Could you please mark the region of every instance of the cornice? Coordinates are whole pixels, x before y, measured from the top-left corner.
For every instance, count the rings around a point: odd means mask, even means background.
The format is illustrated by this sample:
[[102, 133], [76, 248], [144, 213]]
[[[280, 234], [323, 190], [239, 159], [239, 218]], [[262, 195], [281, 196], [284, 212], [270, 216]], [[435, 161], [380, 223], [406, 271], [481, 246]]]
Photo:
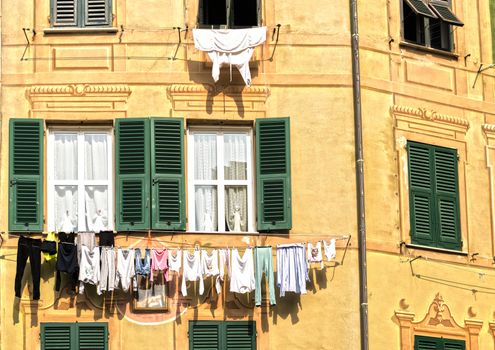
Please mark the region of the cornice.
[[449, 124], [461, 127], [467, 130], [471, 126], [468, 120], [453, 116], [439, 113], [435, 111], [424, 108], [418, 108], [406, 106], [398, 105], [393, 105], [391, 108], [392, 113], [395, 115], [402, 115], [415, 118], [419, 118], [427, 121], [438, 122]]
[[110, 85], [112, 84], [104, 85], [80, 84], [70, 84], [68, 85], [55, 85], [33, 86], [27, 89], [27, 93], [29, 97], [32, 97], [48, 95], [54, 96], [58, 95], [69, 96], [85, 96], [89, 95], [93, 96], [100, 95], [119, 95], [130, 96], [131, 91], [128, 85]]

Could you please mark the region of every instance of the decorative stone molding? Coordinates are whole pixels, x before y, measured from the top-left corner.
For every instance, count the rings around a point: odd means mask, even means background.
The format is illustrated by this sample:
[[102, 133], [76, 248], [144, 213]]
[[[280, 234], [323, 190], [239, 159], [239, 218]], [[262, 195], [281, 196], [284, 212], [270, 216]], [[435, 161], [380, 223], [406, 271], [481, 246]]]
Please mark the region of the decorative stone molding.
[[406, 116], [417, 117], [426, 120], [435, 121], [462, 126], [468, 129], [470, 125], [468, 120], [448, 115], [438, 113], [438, 112], [424, 108], [417, 108], [398, 105], [392, 105], [392, 114], [401, 114]]
[[103, 85], [83, 84], [69, 84], [65, 85], [50, 85], [32, 86], [26, 90], [26, 96], [31, 105], [30, 113], [31, 117], [35, 117], [49, 119], [61, 119], [65, 120], [74, 119], [85, 119], [106, 120], [118, 117], [125, 117], [127, 113], [127, 100], [131, 93], [130, 86], [121, 84], [116, 85], [108, 84]]
[[224, 117], [229, 115], [233, 117], [240, 116], [242, 117], [247, 116], [259, 117], [265, 115], [266, 107], [266, 101], [270, 94], [269, 88], [264, 86], [256, 86], [250, 87], [229, 85], [225, 86], [188, 84], [177, 84], [167, 87], [167, 94], [172, 104], [173, 114], [182, 114], [191, 117], [197, 117], [204, 118], [212, 114], [220, 114]]
[[[489, 181], [490, 185], [489, 188], [490, 196], [491, 226], [492, 236], [493, 238], [495, 233], [495, 124], [483, 124], [482, 129], [485, 135], [486, 141], [485, 150], [486, 158], [486, 164], [489, 174]], [[492, 256], [495, 255], [495, 241], [492, 237], [491, 243], [492, 247]]]
[[[464, 328], [456, 322], [451, 313], [450, 309], [438, 292], [430, 305], [424, 318], [420, 321], [414, 323], [415, 313], [403, 310], [395, 311], [395, 315], [399, 323], [400, 328], [401, 350], [414, 350], [414, 336], [419, 335], [434, 337], [441, 337], [453, 339], [460, 339], [466, 341], [466, 349], [479, 350], [479, 344], [478, 337], [484, 321], [473, 319], [464, 319]], [[494, 333], [495, 331], [495, 323], [494, 325]]]

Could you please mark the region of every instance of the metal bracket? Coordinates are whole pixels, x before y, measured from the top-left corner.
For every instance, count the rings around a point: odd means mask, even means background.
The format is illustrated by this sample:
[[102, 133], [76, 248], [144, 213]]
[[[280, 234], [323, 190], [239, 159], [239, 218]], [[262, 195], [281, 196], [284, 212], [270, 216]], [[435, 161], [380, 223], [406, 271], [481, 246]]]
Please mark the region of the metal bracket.
[[[173, 60], [176, 60], [176, 55], [177, 57], [178, 50], [182, 42], [181, 33], [181, 27], [176, 27], [172, 28], [177, 30], [178, 37], [178, 41], [174, 54], [172, 58], [169, 59]], [[186, 26], [186, 35], [187, 33], [188, 28]]]
[[480, 64], [479, 68], [476, 75], [472, 88], [474, 88], [477, 81], [479, 75], [484, 71], [491, 68], [495, 67], [495, 64], [491, 64], [485, 67], [483, 67], [483, 64]]
[[272, 42], [274, 37], [276, 34], [276, 39], [274, 47], [271, 55], [269, 59], [268, 59], [271, 63], [273, 60], [273, 59], [277, 46], [278, 46], [279, 36], [281, 24], [277, 24], [276, 26], [277, 27], [273, 29], [272, 36]]
[[[26, 41], [26, 45], [24, 51], [20, 60], [21, 61], [27, 60], [28, 59], [24, 59], [26, 53], [31, 44], [31, 43], [27, 35], [27, 32], [32, 30], [29, 28], [22, 28]], [[37, 34], [36, 33], [33, 29], [33, 36]]]

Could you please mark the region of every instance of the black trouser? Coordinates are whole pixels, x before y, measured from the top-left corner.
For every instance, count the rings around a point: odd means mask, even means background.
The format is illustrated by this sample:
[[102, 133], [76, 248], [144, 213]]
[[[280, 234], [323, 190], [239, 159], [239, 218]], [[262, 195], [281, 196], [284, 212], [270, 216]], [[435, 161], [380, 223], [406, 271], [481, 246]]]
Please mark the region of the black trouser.
[[21, 288], [22, 280], [28, 257], [30, 261], [33, 286], [33, 300], [40, 300], [40, 281], [41, 259], [41, 239], [34, 239], [21, 236], [18, 241], [17, 264], [15, 282], [15, 296], [21, 298]]

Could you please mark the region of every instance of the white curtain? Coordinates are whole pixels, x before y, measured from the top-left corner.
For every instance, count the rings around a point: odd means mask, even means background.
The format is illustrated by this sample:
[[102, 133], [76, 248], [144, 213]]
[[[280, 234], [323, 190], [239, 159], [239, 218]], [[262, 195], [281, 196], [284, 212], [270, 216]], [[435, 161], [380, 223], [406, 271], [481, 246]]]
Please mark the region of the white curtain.
[[216, 186], [196, 186], [195, 191], [195, 217], [196, 230], [201, 231], [207, 231], [209, 232], [218, 230], [218, 223], [217, 200], [217, 190]]
[[247, 180], [247, 136], [244, 134], [224, 134], [224, 176], [226, 180]]
[[246, 232], [247, 230], [247, 186], [225, 186], [225, 211], [227, 227], [229, 231]]
[[73, 180], [77, 179], [78, 172], [77, 159], [77, 134], [62, 134], [56, 133], [54, 136], [54, 178], [57, 180]]
[[108, 154], [107, 135], [103, 134], [85, 134], [84, 150], [85, 158], [85, 180], [108, 180]]
[[194, 134], [194, 152], [195, 158], [194, 162], [195, 166], [194, 165], [195, 180], [213, 180], [217, 179], [217, 163], [216, 152], [217, 154], [216, 146], [216, 135], [208, 134]]
[[108, 229], [108, 190], [107, 186], [99, 185], [101, 186], [85, 186], [85, 214], [86, 214], [84, 231], [93, 231], [97, 232]]
[[55, 226], [56, 231], [66, 231], [70, 232], [77, 231], [77, 227], [78, 217], [77, 213], [78, 209], [78, 199], [77, 186], [55, 186], [55, 200], [54, 207], [55, 213]]

